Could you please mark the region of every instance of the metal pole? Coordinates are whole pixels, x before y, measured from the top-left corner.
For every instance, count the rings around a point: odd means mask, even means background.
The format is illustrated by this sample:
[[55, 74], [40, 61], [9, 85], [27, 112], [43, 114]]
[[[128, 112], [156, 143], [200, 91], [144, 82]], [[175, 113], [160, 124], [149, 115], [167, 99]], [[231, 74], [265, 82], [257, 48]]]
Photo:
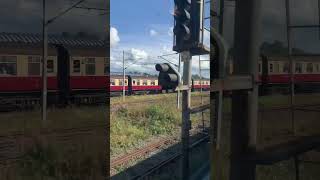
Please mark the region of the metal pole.
[[191, 128], [190, 114], [189, 111], [191, 98], [191, 80], [192, 70], [191, 72], [192, 62], [191, 64], [192, 58], [190, 52], [186, 51], [181, 53], [182, 61], [184, 62], [183, 69], [183, 85], [187, 86], [190, 88], [187, 90], [183, 90], [182, 95], [182, 135], [181, 133], [182, 139], [182, 169], [182, 179], [184, 180], [188, 180], [189, 178], [189, 131]]
[[[201, 67], [201, 57], [199, 54], [199, 75], [200, 89], [200, 93], [202, 93], [202, 77], [201, 74], [202, 76]], [[201, 97], [201, 104], [203, 104], [202, 95]]]
[[[203, 100], [202, 91], [203, 93], [202, 88], [202, 78], [201, 63], [201, 57], [199, 54], [199, 73], [200, 89], [200, 93], [201, 105], [203, 105]], [[205, 127], [204, 122], [204, 113], [202, 110], [201, 114], [202, 126], [202, 127], [203, 132]]]
[[47, 50], [48, 46], [47, 41], [47, 34], [46, 15], [46, 0], [43, 0], [43, 47], [42, 66], [42, 86], [43, 84], [42, 91], [42, 122], [45, 123], [46, 123], [47, 117]]
[[125, 64], [124, 51], [123, 52], [123, 101], [125, 101]]
[[318, 0], [318, 16], [319, 30], [319, 41], [320, 39], [320, 0]]
[[204, 8], [205, 5], [204, 0], [202, 0], [200, 1], [202, 10], [201, 11], [201, 17], [202, 15], [201, 20], [201, 42], [203, 45], [204, 35], [204, 30], [205, 32], [204, 25], [204, 18], [205, 14], [204, 10], [205, 6]]
[[[257, 83], [253, 83], [253, 90], [250, 92], [242, 90], [237, 90], [232, 93], [232, 109], [231, 132], [231, 149], [230, 180], [255, 180], [256, 172], [256, 164], [253, 162], [242, 160], [248, 153], [253, 153], [256, 151], [257, 135], [258, 103], [258, 88]], [[239, 1], [236, 3], [235, 20], [235, 28], [234, 47], [235, 51], [234, 62], [234, 75], [244, 75], [249, 74], [254, 77], [254, 81], [258, 81], [258, 56], [260, 40], [261, 16], [261, 0], [248, 0], [246, 1]]]
[[[214, 148], [218, 149], [220, 148], [221, 132], [221, 122], [217, 122], [220, 121], [221, 121], [222, 113], [222, 112], [218, 110], [222, 108], [223, 98], [223, 91], [219, 91], [219, 92], [214, 93], [215, 101], [215, 113], [216, 119], [214, 125], [215, 127], [214, 127], [217, 132], [213, 132], [216, 133], [216, 147]], [[219, 26], [219, 32], [222, 37], [223, 35], [223, 25], [224, 7], [224, 0], [220, 0], [220, 7]], [[215, 69], [216, 73], [216, 74], [213, 75], [215, 79], [216, 78], [224, 78], [225, 74], [225, 67], [220, 64], [216, 68], [218, 69]]]
[[291, 31], [290, 24], [291, 26], [290, 9], [290, 4], [289, 0], [286, 0], [286, 20], [287, 38], [287, 44], [288, 48], [287, 55], [290, 65], [290, 93], [291, 91], [290, 100], [291, 117], [292, 123], [292, 127], [293, 135], [295, 131], [294, 118], [294, 108], [293, 110], [294, 102], [295, 91], [294, 88], [295, 84], [294, 79], [294, 62], [291, 55], [292, 55], [292, 51], [291, 36]]
[[[180, 109], [180, 90], [178, 90], [177, 93], [177, 108]], [[179, 53], [179, 55], [178, 70], [179, 74], [181, 70], [180, 71], [181, 67], [181, 57]]]
[[223, 23], [224, 19], [223, 15], [224, 17], [224, 11], [225, 3], [224, 1], [226, 0], [220, 0], [220, 8], [219, 23], [219, 32], [222, 36], [223, 32]]

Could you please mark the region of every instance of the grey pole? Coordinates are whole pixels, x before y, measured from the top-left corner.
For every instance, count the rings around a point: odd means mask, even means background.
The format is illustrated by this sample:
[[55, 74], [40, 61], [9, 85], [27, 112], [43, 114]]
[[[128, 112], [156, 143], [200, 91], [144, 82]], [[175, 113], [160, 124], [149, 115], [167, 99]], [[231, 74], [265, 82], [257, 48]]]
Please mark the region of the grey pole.
[[224, 1], [226, 0], [220, 0], [220, 6], [219, 21], [219, 32], [222, 36], [223, 32], [223, 26], [224, 16], [223, 18], [224, 14], [225, 3]]
[[290, 90], [291, 94], [290, 99], [290, 107], [291, 113], [292, 127], [293, 135], [295, 131], [294, 116], [294, 111], [293, 107], [295, 103], [294, 100], [295, 92], [294, 88], [295, 84], [294, 79], [294, 75], [295, 71], [294, 66], [294, 62], [291, 55], [292, 55], [292, 48], [291, 35], [291, 31], [290, 24], [291, 26], [290, 9], [290, 4], [289, 0], [286, 0], [286, 21], [287, 39], [287, 47], [288, 45], [287, 55], [290, 65]]
[[123, 52], [123, 101], [125, 101], [125, 64], [124, 51]]
[[191, 73], [192, 62], [192, 58], [190, 54], [190, 52], [186, 51], [181, 53], [181, 57], [184, 64], [183, 67], [183, 85], [187, 86], [190, 88], [187, 90], [183, 90], [182, 95], [182, 135], [182, 162], [182, 179], [184, 180], [188, 180], [189, 178], [189, 131], [191, 127], [190, 115], [189, 110], [190, 106], [191, 84], [191, 79], [192, 71]]
[[[254, 153], [256, 150], [257, 134], [258, 102], [257, 104], [258, 96], [258, 87], [256, 83], [253, 83], [253, 90], [250, 92], [242, 90], [234, 91], [232, 95], [232, 109], [231, 132], [231, 149], [230, 180], [255, 180], [256, 167], [255, 163], [243, 160], [240, 159], [250, 153]], [[234, 75], [246, 75], [250, 74], [254, 77], [254, 81], [257, 81], [258, 54], [260, 42], [261, 10], [261, 0], [248, 0], [246, 1], [239, 1], [236, 3], [235, 20], [235, 28], [234, 47], [235, 51], [234, 62]]]
[[42, 106], [41, 111], [42, 109], [42, 121], [45, 125], [47, 118], [47, 50], [48, 46], [47, 41], [47, 34], [46, 15], [46, 0], [43, 0], [43, 47], [42, 66], [42, 86], [43, 84], [42, 91]]
[[[177, 108], [180, 109], [180, 90], [178, 90], [177, 93]], [[179, 55], [178, 70], [179, 74], [181, 70], [180, 71], [181, 67], [181, 57], [179, 53]]]

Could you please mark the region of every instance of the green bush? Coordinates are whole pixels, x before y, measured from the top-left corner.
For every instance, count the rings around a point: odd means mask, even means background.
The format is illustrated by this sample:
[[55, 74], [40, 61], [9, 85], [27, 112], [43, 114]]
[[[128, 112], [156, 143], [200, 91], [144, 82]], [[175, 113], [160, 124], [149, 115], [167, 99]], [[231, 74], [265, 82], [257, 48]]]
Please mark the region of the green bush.
[[171, 111], [167, 108], [165, 108], [158, 106], [152, 106], [146, 109], [146, 117], [148, 122], [149, 128], [149, 129], [153, 135], [163, 134], [167, 133], [171, 133], [174, 129], [177, 124], [178, 120], [172, 110]]
[[155, 135], [161, 135], [170, 134], [174, 132], [177, 127], [180, 123], [180, 119], [181, 113], [175, 108], [157, 105], [152, 105], [154, 106], [144, 107], [137, 106], [134, 108], [128, 109], [125, 107], [119, 108], [116, 112], [111, 114], [111, 126], [110, 130], [111, 146], [111, 154], [120, 153], [138, 145], [147, 139]]
[[100, 166], [103, 166], [99, 162], [94, 160], [93, 154], [84, 153], [77, 148], [71, 148], [69, 147], [64, 149], [53, 147], [54, 146], [45, 147], [38, 142], [31, 150], [27, 152], [23, 159], [18, 163], [18, 170], [17, 175], [21, 177], [17, 179], [30, 180], [41, 180], [46, 179], [51, 180], [55, 179], [64, 180], [74, 180], [91, 179], [97, 175], [97, 170], [100, 170]]

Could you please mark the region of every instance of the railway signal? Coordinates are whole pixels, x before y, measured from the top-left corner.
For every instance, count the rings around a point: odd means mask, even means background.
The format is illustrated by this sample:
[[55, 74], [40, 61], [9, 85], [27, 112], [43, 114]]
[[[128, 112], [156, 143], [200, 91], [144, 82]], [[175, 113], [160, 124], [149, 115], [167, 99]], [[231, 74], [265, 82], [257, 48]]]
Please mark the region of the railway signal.
[[176, 43], [174, 47], [174, 50], [178, 52], [185, 50], [188, 50], [188, 46], [190, 45], [191, 33], [192, 33], [191, 26], [191, 0], [175, 0], [175, 8], [174, 13], [175, 25], [173, 30], [175, 37], [175, 41]]
[[181, 81], [181, 77], [179, 73], [168, 63], [164, 63], [160, 64], [156, 64], [156, 66], [155, 67], [158, 72], [159, 70], [158, 82], [159, 80], [159, 86], [160, 84], [163, 88], [168, 89], [177, 87], [180, 83]]
[[202, 26], [202, 17], [203, 5], [202, 7], [203, 0], [175, 0], [174, 20], [175, 20], [173, 32], [174, 34], [174, 43], [173, 50], [179, 53], [185, 51], [193, 50], [197, 50], [202, 42], [200, 42], [200, 30]]

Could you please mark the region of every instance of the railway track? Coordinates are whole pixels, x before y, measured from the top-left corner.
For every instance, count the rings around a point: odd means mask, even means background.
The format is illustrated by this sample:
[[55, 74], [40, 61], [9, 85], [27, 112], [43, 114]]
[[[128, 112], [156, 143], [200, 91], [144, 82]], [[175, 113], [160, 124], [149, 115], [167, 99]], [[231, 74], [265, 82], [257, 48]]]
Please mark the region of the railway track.
[[171, 144], [173, 140], [168, 138], [164, 138], [166, 139], [162, 139], [155, 143], [150, 144], [142, 148], [127, 154], [123, 156], [117, 158], [111, 161], [111, 168], [115, 168], [117, 166], [122, 165], [127, 163], [131, 160], [135, 158], [141, 157], [142, 156], [151, 152], [153, 152], [164, 146]]
[[[173, 154], [166, 159], [151, 167], [147, 169], [143, 172], [137, 175], [132, 178], [131, 179], [131, 180], [135, 180], [146, 179], [153, 174], [154, 174], [162, 168], [169, 164], [175, 162], [173, 161], [177, 161], [180, 157], [181, 159], [182, 154], [181, 152], [177, 152]], [[209, 136], [207, 135], [199, 139], [190, 145], [189, 148], [192, 149], [201, 145], [201, 144], [209, 141]]]
[[[141, 104], [146, 105], [153, 104], [161, 102], [171, 103], [173, 104], [177, 102], [173, 101], [167, 101], [169, 100], [168, 98], [160, 99], [156, 98], [158, 99], [153, 99], [143, 100], [135, 101], [123, 102], [111, 103], [111, 106], [110, 111], [113, 112], [117, 111], [120, 108], [128, 106], [141, 105]], [[203, 97], [206, 98], [210, 98], [208, 97]]]
[[[166, 148], [174, 144], [179, 142], [173, 138], [164, 138], [162, 139], [157, 141], [157, 142], [149, 144], [146, 146], [133, 151], [124, 155], [111, 160], [111, 176], [116, 175], [115, 171], [116, 167], [127, 164], [131, 161], [148, 155], [158, 151]], [[140, 177], [143, 177], [148, 175], [151, 174], [167, 164], [170, 163], [175, 160], [181, 156], [181, 154], [179, 150], [175, 150], [173, 154], [172, 151], [169, 156], [164, 160], [163, 160], [150, 168], [147, 168], [146, 172], [141, 173], [132, 179], [140, 179]], [[192, 134], [201, 134], [201, 138], [199, 138], [193, 141], [193, 142], [190, 146], [191, 149], [195, 147], [205, 141], [209, 139], [209, 137], [207, 134], [203, 135], [199, 129], [194, 129], [189, 133]]]

